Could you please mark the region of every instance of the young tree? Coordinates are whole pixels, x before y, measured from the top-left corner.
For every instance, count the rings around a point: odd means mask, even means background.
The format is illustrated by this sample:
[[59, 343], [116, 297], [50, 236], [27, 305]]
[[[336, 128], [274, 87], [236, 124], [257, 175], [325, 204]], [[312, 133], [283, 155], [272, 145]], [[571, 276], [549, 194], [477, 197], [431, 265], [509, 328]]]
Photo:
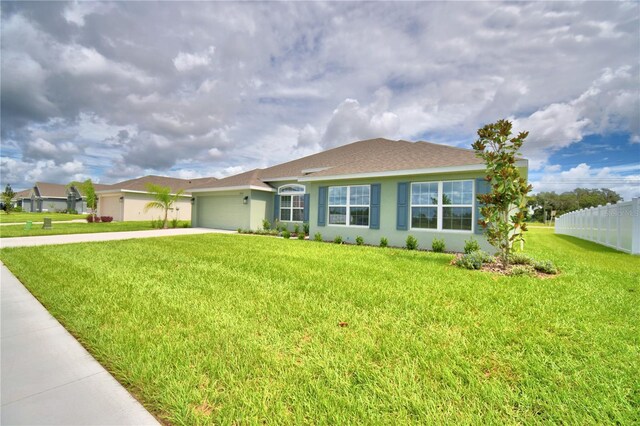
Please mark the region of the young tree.
[[486, 181], [490, 184], [491, 192], [484, 194], [480, 194], [477, 198], [483, 205], [480, 210], [483, 217], [478, 223], [483, 226], [488, 240], [497, 249], [504, 264], [508, 264], [510, 251], [514, 242], [519, 241], [524, 242], [524, 231], [526, 233], [525, 212], [527, 201], [527, 194], [533, 189], [521, 175], [516, 164], [517, 156], [529, 132], [522, 132], [515, 136], [511, 137], [512, 123], [507, 120], [500, 120], [495, 123], [486, 125], [477, 131], [479, 138], [472, 147], [476, 151], [476, 155], [484, 160], [486, 165]]
[[15, 195], [15, 193], [12, 189], [10, 185], [11, 184], [7, 184], [3, 193], [2, 194], [2, 199], [6, 213], [9, 214], [13, 209], [12, 200]]
[[175, 194], [171, 194], [171, 188], [153, 184], [147, 184], [147, 190], [154, 196], [155, 200], [150, 202], [145, 205], [145, 212], [153, 208], [163, 209], [164, 213], [163, 229], [168, 229], [168, 212], [183, 193], [183, 190], [178, 190]]
[[98, 198], [95, 192], [95, 189], [91, 180], [92, 179], [87, 179], [86, 181], [82, 182], [73, 181], [66, 186], [69, 187], [74, 187], [80, 190], [81, 194], [85, 197], [87, 206], [90, 210], [94, 220], [97, 213], [97, 208]]

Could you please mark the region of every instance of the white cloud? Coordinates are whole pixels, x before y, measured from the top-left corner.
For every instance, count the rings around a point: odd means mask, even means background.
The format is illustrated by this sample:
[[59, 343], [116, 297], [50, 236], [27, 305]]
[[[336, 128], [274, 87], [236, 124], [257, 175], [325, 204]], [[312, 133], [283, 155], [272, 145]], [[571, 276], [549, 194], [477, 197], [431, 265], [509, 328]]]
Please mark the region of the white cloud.
[[302, 128], [300, 129], [298, 134], [297, 141], [297, 146], [304, 147], [314, 147], [318, 146], [321, 138], [321, 134], [316, 128], [309, 124], [307, 124]]
[[78, 77], [97, 77], [103, 75], [108, 75], [123, 79], [135, 81], [142, 84], [149, 84], [154, 80], [144, 72], [129, 64], [116, 62], [106, 58], [100, 53], [93, 48], [89, 48], [76, 44], [61, 46], [60, 52], [61, 58], [58, 66], [63, 72], [67, 72]]
[[[374, 3], [249, 3], [216, 2], [193, 5], [167, 2], [156, 5], [125, 3], [80, 3], [52, 5], [52, 13], [34, 13], [31, 3], [17, 3], [2, 10], [2, 142], [16, 147], [10, 154], [17, 159], [35, 150], [29, 143], [41, 138], [60, 148], [65, 140], [77, 146], [79, 153], [53, 159], [58, 164], [80, 160], [99, 175], [131, 177], [147, 170], [172, 171], [177, 163], [194, 170], [260, 167], [287, 160], [328, 147], [369, 137], [420, 139], [467, 146], [474, 140], [477, 127], [500, 118], [512, 117], [532, 131], [526, 150], [534, 166], [541, 168], [556, 149], [580, 143], [586, 135], [629, 132], [631, 141], [640, 141], [638, 97], [638, 3], [557, 2], [503, 3], [472, 2]], [[128, 138], [116, 137], [121, 129], [127, 129]], [[82, 113], [94, 118], [96, 125], [82, 118]], [[72, 133], [78, 121], [84, 130]]]
[[215, 51], [215, 47], [211, 46], [206, 51], [199, 53], [188, 53], [180, 52], [173, 60], [175, 68], [179, 71], [187, 71], [193, 69], [197, 67], [206, 66], [210, 64], [213, 55]]
[[390, 101], [391, 93], [385, 89], [380, 89], [377, 94], [375, 101], [371, 104], [363, 107], [357, 100], [349, 98], [340, 103], [333, 113], [320, 140], [320, 145], [326, 149], [357, 140], [379, 137], [388, 137], [393, 138], [397, 133], [400, 127], [400, 121], [398, 115], [386, 110]]
[[[584, 188], [595, 189], [606, 188], [611, 189], [619, 193], [626, 201], [640, 196], [640, 164], [631, 164], [613, 167], [593, 168], [584, 162], [570, 169], [563, 172], [556, 166], [545, 167], [545, 172], [539, 179], [531, 181], [535, 192], [542, 192], [553, 191], [560, 193], [572, 190], [576, 188]], [[631, 174], [629, 172], [638, 172]]]
[[216, 148], [212, 148], [207, 151], [209, 156], [214, 159], [218, 159], [223, 157], [223, 153], [220, 149]]
[[63, 13], [63, 17], [67, 22], [72, 23], [80, 27], [85, 26], [85, 17], [91, 14], [98, 13], [104, 13], [111, 7], [107, 3], [84, 1], [74, 1], [73, 3], [69, 4]]
[[71, 161], [59, 164], [52, 160], [24, 161], [3, 157], [0, 160], [0, 170], [3, 185], [10, 183], [14, 189], [30, 188], [36, 181], [51, 182], [66, 184], [74, 180], [84, 180], [90, 177], [86, 172], [86, 169], [82, 163], [78, 161]]
[[523, 148], [523, 154], [530, 159], [530, 167], [535, 170], [540, 169], [552, 153], [580, 141], [586, 136], [592, 134], [604, 134], [617, 131], [626, 131], [632, 133], [632, 141], [640, 131], [638, 124], [640, 118], [634, 115], [640, 113], [640, 100], [630, 84], [634, 79], [629, 66], [624, 66], [614, 70], [605, 68], [600, 77], [593, 82], [590, 87], [576, 98], [564, 103], [555, 103], [536, 111], [527, 117], [513, 119], [515, 131], [529, 130], [529, 136]]
[[217, 178], [222, 178], [235, 175], [241, 173], [245, 171], [247, 171], [245, 167], [241, 166], [230, 166], [217, 171], [213, 173], [213, 176]]

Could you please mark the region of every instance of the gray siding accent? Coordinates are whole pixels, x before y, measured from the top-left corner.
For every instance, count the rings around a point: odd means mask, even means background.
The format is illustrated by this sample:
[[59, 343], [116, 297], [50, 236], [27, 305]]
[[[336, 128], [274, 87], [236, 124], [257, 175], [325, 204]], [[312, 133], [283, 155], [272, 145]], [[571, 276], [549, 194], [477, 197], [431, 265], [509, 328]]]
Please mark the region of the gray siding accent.
[[303, 220], [304, 224], [309, 222], [310, 214], [310, 195], [311, 194], [307, 193], [304, 196], [304, 205], [303, 216]]
[[486, 194], [491, 191], [490, 184], [483, 178], [476, 178], [475, 181], [476, 188], [475, 189], [476, 199], [474, 200], [475, 206], [475, 215], [476, 221], [474, 229], [475, 234], [483, 234], [484, 230], [482, 226], [478, 222], [483, 219], [483, 217], [480, 211], [482, 204], [477, 198], [480, 195]]
[[409, 210], [409, 194], [410, 184], [407, 182], [399, 182], [397, 186], [398, 187], [397, 198], [397, 209], [396, 230], [408, 230]]
[[318, 195], [319, 193], [318, 203], [318, 226], [326, 226], [327, 203], [328, 191], [328, 187], [323, 186], [319, 188]]
[[380, 214], [381, 192], [381, 184], [370, 184], [371, 191], [370, 212], [370, 229], [380, 229]]

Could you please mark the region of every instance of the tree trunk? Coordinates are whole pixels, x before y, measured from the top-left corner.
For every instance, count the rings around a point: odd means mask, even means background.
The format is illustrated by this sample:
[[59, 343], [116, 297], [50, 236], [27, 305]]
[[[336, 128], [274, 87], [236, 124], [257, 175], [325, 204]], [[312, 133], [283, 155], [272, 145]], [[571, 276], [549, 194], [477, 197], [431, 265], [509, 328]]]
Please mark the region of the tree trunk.
[[165, 208], [164, 222], [163, 229], [168, 229], [168, 222], [167, 224], [168, 218], [168, 208]]

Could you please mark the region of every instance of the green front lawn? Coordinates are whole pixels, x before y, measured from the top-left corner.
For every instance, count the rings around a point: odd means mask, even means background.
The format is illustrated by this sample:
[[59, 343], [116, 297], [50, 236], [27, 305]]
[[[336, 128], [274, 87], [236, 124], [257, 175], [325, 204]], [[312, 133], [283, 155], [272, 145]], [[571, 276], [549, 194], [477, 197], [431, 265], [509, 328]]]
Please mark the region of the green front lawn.
[[150, 410], [171, 424], [295, 424], [306, 423], [329, 424], [527, 424], [550, 423], [581, 424], [632, 424], [640, 421], [640, 259], [541, 228], [530, 231], [529, 251], [536, 257], [556, 260], [563, 273], [555, 278], [504, 277], [449, 266], [451, 255], [250, 236], [216, 234], [0, 250], [0, 257], [42, 303]]
[[78, 219], [84, 219], [88, 215], [80, 214], [52, 213], [34, 213], [16, 212], [8, 214], [2, 210], [0, 213], [0, 223], [23, 223], [28, 221], [37, 222], [42, 222], [45, 217], [50, 218], [55, 221], [68, 221]]
[[25, 230], [25, 224], [0, 226], [0, 238], [52, 235], [92, 233], [147, 230], [153, 229], [151, 225], [150, 221], [139, 221], [137, 222], [121, 222], [99, 223], [56, 223], [52, 224], [52, 229], [46, 230], [42, 228], [43, 224], [33, 224], [30, 230]]

